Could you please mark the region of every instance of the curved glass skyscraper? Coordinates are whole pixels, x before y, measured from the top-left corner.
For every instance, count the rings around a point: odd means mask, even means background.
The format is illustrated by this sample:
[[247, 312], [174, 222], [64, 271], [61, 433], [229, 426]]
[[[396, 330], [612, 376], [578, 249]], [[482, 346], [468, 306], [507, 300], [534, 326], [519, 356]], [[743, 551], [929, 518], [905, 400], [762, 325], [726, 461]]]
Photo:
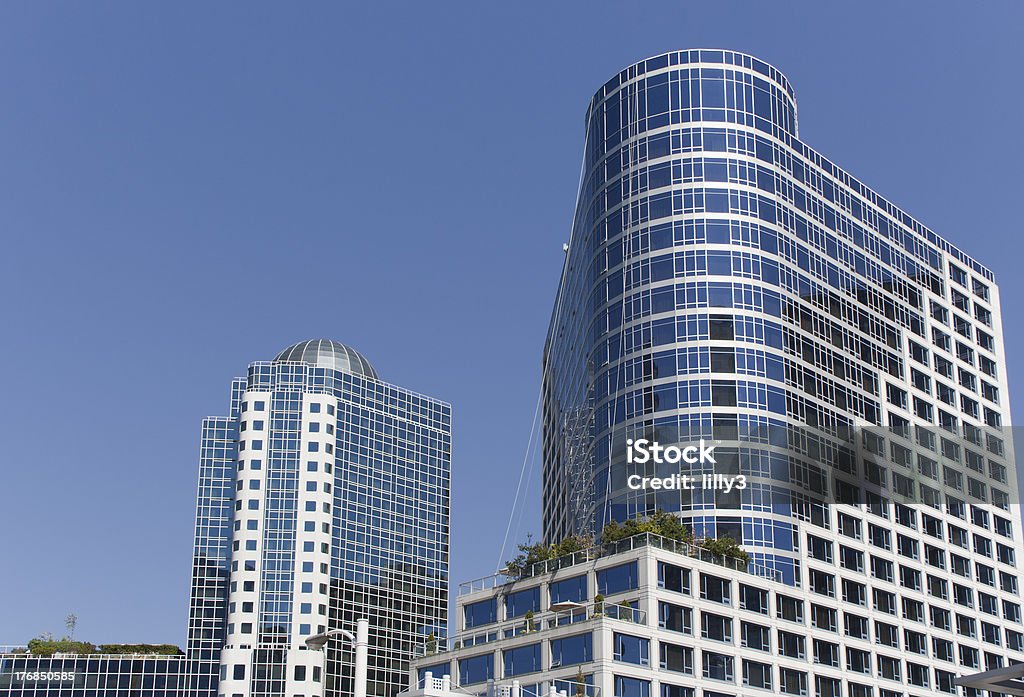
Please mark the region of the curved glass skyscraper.
[[[543, 357], [544, 536], [548, 541], [661, 509], [682, 513], [698, 536], [732, 537], [787, 582], [800, 584], [805, 530], [837, 530], [848, 516], [873, 511], [888, 528], [894, 498], [929, 505], [935, 515], [964, 524], [967, 510], [995, 504], [1007, 525], [1019, 526], [1019, 516], [1008, 513], [1010, 492], [1017, 492], [1010, 450], [1005, 375], [997, 292], [990, 272], [800, 141], [795, 93], [780, 71], [751, 56], [720, 49], [666, 53], [626, 68], [597, 91], [587, 111], [584, 163], [574, 223]], [[640, 437], [666, 444], [716, 441], [716, 473], [746, 475], [744, 491], [630, 489], [628, 475], [669, 476], [680, 467], [627, 464], [625, 441]], [[851, 503], [848, 514], [828, 504]]]

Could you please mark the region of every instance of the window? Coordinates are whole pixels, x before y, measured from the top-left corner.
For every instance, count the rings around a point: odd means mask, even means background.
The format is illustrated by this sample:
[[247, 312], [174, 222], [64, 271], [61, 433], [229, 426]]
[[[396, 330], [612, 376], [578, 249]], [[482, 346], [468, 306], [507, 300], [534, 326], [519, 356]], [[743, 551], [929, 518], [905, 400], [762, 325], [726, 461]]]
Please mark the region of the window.
[[909, 439], [910, 437], [910, 424], [907, 419], [894, 413], [889, 413], [889, 430], [894, 434]]
[[1015, 630], [1007, 629], [1005, 630], [1006, 638], [1006, 645], [1008, 649], [1018, 651], [1024, 650], [1024, 634]]
[[[695, 697], [695, 692], [693, 688], [678, 686], [661, 682], [661, 697]], [[567, 690], [567, 694], [571, 694], [571, 691]]]
[[692, 612], [690, 608], [686, 608], [670, 603], [659, 601], [659, 626], [665, 629], [686, 634], [692, 634]]
[[848, 613], [844, 613], [844, 618], [845, 634], [850, 637], [867, 640], [869, 636], [868, 623], [867, 618]]
[[490, 679], [494, 678], [494, 657], [492, 653], [488, 653], [480, 655], [465, 658], [458, 661], [459, 673], [459, 681], [461, 685], [465, 685], [484, 682]]
[[438, 676], [451, 675], [451, 663], [441, 663], [428, 666], [419, 667], [417, 670], [418, 676], [418, 680], [422, 683], [426, 677], [426, 673], [429, 672], [434, 676]]
[[502, 650], [505, 678], [541, 670], [541, 644], [537, 643], [526, 646]]
[[649, 665], [649, 640], [635, 636], [617, 633], [614, 633], [613, 638], [614, 655], [613, 656], [614, 660], [639, 665]]
[[871, 686], [852, 682], [848, 682], [848, 697], [874, 697], [874, 688]]
[[645, 680], [615, 675], [614, 680], [614, 697], [650, 697], [650, 682]]
[[944, 600], [948, 599], [948, 584], [946, 580], [940, 577], [935, 576], [928, 574], [928, 593], [932, 596]]
[[927, 666], [914, 663], [907, 661], [908, 681], [911, 685], [922, 687], [929, 687], [929, 671]]
[[900, 534], [897, 534], [897, 550], [900, 555], [912, 559], [918, 559], [918, 544], [917, 540], [911, 537]]
[[842, 579], [842, 593], [844, 602], [861, 606], [866, 606], [866, 585], [849, 579]]
[[978, 591], [978, 606], [980, 611], [986, 614], [993, 615], [998, 615], [998, 602], [996, 597], [982, 591]]
[[831, 542], [807, 533], [807, 546], [808, 554], [811, 558], [828, 563], [832, 563], [832, 544]]
[[899, 659], [881, 655], [877, 655], [877, 675], [881, 678], [896, 681], [901, 681], [901, 672]]
[[846, 647], [846, 663], [847, 669], [853, 672], [864, 674], [869, 674], [871, 670], [870, 652], [856, 648]]
[[804, 605], [802, 600], [779, 594], [776, 594], [777, 618], [798, 623], [803, 623], [803, 613]]
[[842, 568], [859, 573], [864, 571], [864, 553], [856, 549], [840, 545], [840, 563]]
[[771, 665], [755, 661], [747, 660], [743, 660], [743, 685], [755, 688], [770, 690], [772, 689], [772, 669]]
[[693, 661], [693, 649], [668, 643], [659, 641], [660, 663], [660, 669], [692, 675], [694, 670]]
[[1018, 584], [1016, 575], [1003, 571], [999, 571], [1000, 585], [1001, 590], [1015, 595], [1018, 594]]
[[904, 628], [904, 647], [907, 652], [920, 655], [927, 655], [927, 638], [925, 634]]
[[528, 612], [537, 612], [540, 608], [540, 591], [539, 587], [534, 587], [511, 593], [505, 596], [505, 605], [506, 619], [510, 619], [523, 616]]
[[731, 682], [734, 680], [734, 661], [733, 657], [728, 655], [702, 650], [703, 670], [703, 677], [707, 679]]
[[893, 625], [884, 622], [876, 621], [875, 626], [876, 643], [885, 646], [896, 648], [900, 647], [897, 627]]
[[821, 676], [815, 676], [816, 697], [841, 697], [841, 681], [836, 678]]
[[893, 581], [893, 564], [891, 561], [871, 555], [871, 562], [872, 576], [880, 580], [891, 582]]
[[902, 587], [914, 590], [921, 590], [921, 572], [916, 569], [902, 565], [900, 565], [900, 582]]
[[903, 598], [903, 619], [907, 619], [913, 622], [925, 622], [925, 604], [918, 600], [914, 600], [911, 598]]
[[797, 695], [807, 695], [807, 673], [793, 669], [780, 667], [779, 672], [780, 691], [784, 694]]
[[632, 562], [624, 564], [604, 569], [598, 570], [597, 575], [597, 592], [606, 596], [638, 588], [637, 562]]
[[838, 631], [837, 610], [823, 606], [812, 604], [811, 608], [812, 626], [828, 631], [834, 632]]
[[959, 647], [959, 661], [962, 666], [970, 668], [976, 668], [980, 667], [980, 662], [979, 653], [977, 649], [961, 644]]
[[592, 633], [586, 633], [567, 637], [552, 639], [550, 643], [551, 653], [551, 668], [589, 662], [593, 658], [592, 645]]
[[570, 578], [552, 582], [549, 587], [550, 601], [552, 605], [564, 602], [583, 602], [588, 598], [587, 587], [587, 579], [586, 575], [578, 575]]
[[857, 540], [861, 539], [861, 520], [843, 512], [838, 512], [838, 526], [840, 534]]
[[749, 622], [741, 621], [741, 646], [759, 651], [770, 651], [769, 628], [764, 626]]
[[658, 566], [659, 587], [672, 591], [689, 594], [691, 592], [690, 583], [690, 571], [682, 567], [665, 562], [659, 561]]
[[701, 638], [709, 640], [730, 643], [732, 642], [732, 619], [705, 611], [701, 613]]
[[804, 637], [800, 635], [780, 630], [778, 630], [778, 653], [783, 656], [801, 659], [805, 658], [805, 648]]
[[739, 596], [740, 608], [750, 611], [762, 614], [767, 615], [769, 611], [768, 606], [768, 591], [743, 584], [739, 585]]
[[731, 604], [731, 582], [727, 579], [720, 578], [704, 573], [700, 573], [701, 591], [700, 598], [724, 604]]
[[497, 606], [495, 597], [486, 600], [464, 605], [464, 623], [467, 628], [479, 626], [486, 624], [497, 622]]
[[905, 409], [907, 408], [907, 392], [891, 384], [887, 383], [887, 398], [888, 402], [900, 408]]
[[838, 644], [816, 639], [813, 642], [813, 648], [814, 662], [818, 664], [834, 667], [839, 667], [839, 648]]
[[955, 583], [953, 585], [953, 590], [954, 602], [962, 606], [972, 608], [974, 607], [973, 596], [973, 590], [969, 587]]
[[936, 660], [954, 662], [954, 657], [953, 642], [943, 638], [932, 637], [932, 653]]

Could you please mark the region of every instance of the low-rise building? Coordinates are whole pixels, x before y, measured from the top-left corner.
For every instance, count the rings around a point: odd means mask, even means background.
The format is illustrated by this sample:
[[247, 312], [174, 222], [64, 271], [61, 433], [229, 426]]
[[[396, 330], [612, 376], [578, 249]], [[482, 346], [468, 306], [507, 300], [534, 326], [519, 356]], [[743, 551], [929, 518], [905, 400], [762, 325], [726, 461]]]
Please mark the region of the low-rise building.
[[182, 655], [126, 654], [57, 654], [49, 656], [33, 655], [24, 649], [8, 648], [0, 656], [0, 695], [18, 697], [181, 697], [194, 694], [192, 682], [195, 678], [188, 658]]
[[[784, 583], [777, 571], [713, 555], [697, 547], [648, 533], [529, 567], [517, 578], [500, 575], [461, 585], [456, 607], [457, 634], [445, 641], [429, 638], [411, 668], [410, 685], [421, 690], [425, 680], [450, 676], [451, 693], [489, 695], [516, 688], [526, 697], [547, 695], [553, 689], [581, 697], [723, 697], [763, 694], [813, 695], [817, 697], [892, 697], [957, 694], [956, 678], [978, 666], [1024, 661], [1020, 631], [921, 591], [909, 591], [888, 581], [837, 569], [832, 583]], [[981, 695], [968, 687], [962, 694]]]

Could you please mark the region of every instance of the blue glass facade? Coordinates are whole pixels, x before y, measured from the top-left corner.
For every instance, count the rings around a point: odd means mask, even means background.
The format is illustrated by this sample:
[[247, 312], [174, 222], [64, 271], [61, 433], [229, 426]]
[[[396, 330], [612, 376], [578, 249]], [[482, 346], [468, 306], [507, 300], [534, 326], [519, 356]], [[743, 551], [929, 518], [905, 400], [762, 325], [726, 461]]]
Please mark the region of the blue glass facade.
[[237, 457], [232, 469], [230, 559], [224, 648], [220, 656], [219, 683], [221, 694], [270, 695], [339, 695], [352, 691], [353, 661], [351, 646], [337, 637], [329, 642], [325, 653], [305, 649], [306, 638], [338, 628], [354, 631], [358, 618], [370, 619], [369, 693], [390, 696], [404, 688], [411, 650], [429, 635], [444, 636], [447, 630], [451, 408], [447, 404], [380, 381], [367, 360], [347, 346], [321, 339], [286, 348], [274, 361], [251, 363], [241, 393], [236, 423]]
[[190, 689], [197, 695], [216, 695], [220, 650], [225, 639], [230, 558], [231, 525], [233, 518], [238, 432], [238, 418], [245, 381], [236, 378], [232, 383], [229, 416], [204, 418], [202, 426], [193, 559], [187, 646], [187, 655], [192, 665]]
[[[752, 57], [720, 49], [672, 52], [635, 64], [609, 81], [595, 94], [587, 113], [583, 172], [574, 223], [543, 356], [544, 536], [549, 541], [662, 509], [680, 513], [699, 536], [732, 537], [789, 583], [800, 583], [800, 524], [830, 526], [827, 504], [849, 489], [858, 490], [874, 462], [864, 462], [859, 433], [870, 427], [895, 434], [913, 426], [963, 441], [999, 467], [1008, 455], [1001, 423], [1007, 409], [996, 289], [990, 272], [800, 141], [794, 92], [781, 72]], [[628, 475], [665, 477], [679, 471], [679, 465], [626, 465], [625, 442], [632, 437], [668, 444], [716, 441], [717, 473], [744, 474], [750, 483], [743, 492], [630, 489]], [[911, 365], [923, 355], [933, 375], [927, 345], [938, 347], [935, 360], [953, 363], [969, 377], [936, 393]], [[1016, 484], [1005, 478], [978, 481], [986, 502], [998, 501], [1005, 511]], [[929, 482], [917, 498], [941, 506], [959, 495]], [[943, 325], [942, 310], [967, 314]], [[882, 466], [883, 487], [898, 489]], [[915, 380], [927, 393], [911, 399]]]

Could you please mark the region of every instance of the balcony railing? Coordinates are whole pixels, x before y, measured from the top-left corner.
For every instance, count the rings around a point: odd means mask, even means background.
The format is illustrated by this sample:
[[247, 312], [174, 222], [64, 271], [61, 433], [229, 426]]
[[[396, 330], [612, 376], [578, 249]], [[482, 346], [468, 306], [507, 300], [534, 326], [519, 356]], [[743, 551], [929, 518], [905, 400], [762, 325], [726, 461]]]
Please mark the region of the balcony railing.
[[486, 626], [474, 631], [467, 631], [449, 638], [427, 639], [420, 645], [414, 648], [414, 657], [437, 655], [452, 651], [493, 642], [503, 639], [544, 632], [560, 627], [605, 618], [642, 625], [647, 625], [647, 617], [645, 612], [627, 605], [612, 604], [606, 601], [595, 601], [567, 610], [542, 612], [529, 619], [522, 617]]
[[541, 561], [524, 568], [521, 574], [500, 573], [460, 584], [459, 596], [467, 595], [494, 588], [520, 580], [546, 574], [604, 557], [643, 547], [652, 547], [665, 550], [741, 572], [776, 581], [781, 581], [781, 572], [770, 567], [715, 554], [697, 545], [667, 538], [651, 533], [642, 533], [608, 544], [596, 546], [554, 559]]

